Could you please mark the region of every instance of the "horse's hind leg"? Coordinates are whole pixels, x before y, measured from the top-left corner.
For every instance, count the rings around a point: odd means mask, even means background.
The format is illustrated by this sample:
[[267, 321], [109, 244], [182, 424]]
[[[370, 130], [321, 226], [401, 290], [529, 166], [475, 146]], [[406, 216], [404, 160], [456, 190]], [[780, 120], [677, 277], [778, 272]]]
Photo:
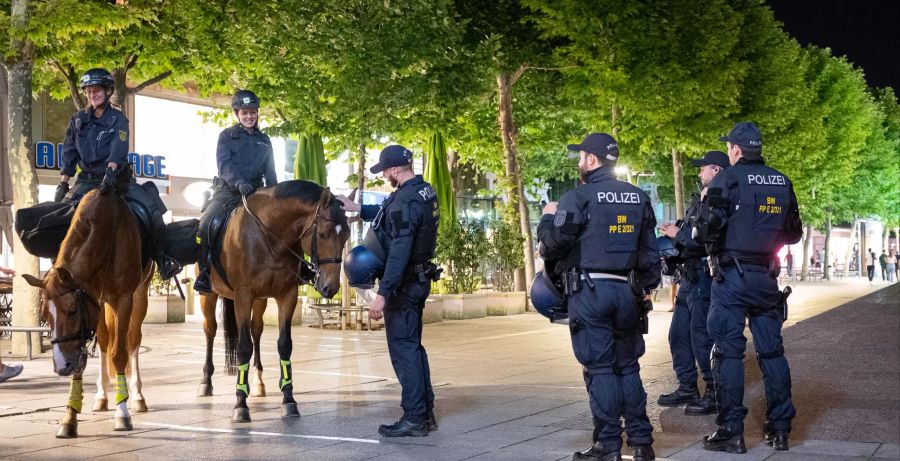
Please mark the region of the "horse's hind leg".
[[215, 313], [218, 295], [214, 293], [200, 295], [201, 308], [204, 318], [204, 331], [206, 339], [206, 352], [205, 363], [203, 369], [203, 376], [197, 392], [197, 396], [213, 396], [212, 376], [214, 372], [213, 353], [217, 324]]
[[279, 386], [283, 394], [282, 413], [282, 418], [299, 417], [300, 415], [297, 404], [293, 396], [293, 389], [291, 359], [292, 350], [291, 327], [291, 322], [297, 302], [297, 286], [295, 285], [287, 293], [283, 294], [277, 300], [279, 311], [279, 327], [278, 350], [280, 361], [280, 375]]
[[110, 383], [109, 366], [107, 348], [110, 342], [110, 334], [107, 325], [114, 324], [114, 318], [111, 313], [106, 311], [105, 307], [102, 306], [104, 318], [98, 322], [97, 341], [97, 348], [99, 352], [98, 358], [99, 362], [99, 371], [97, 381], [97, 390], [92, 410], [94, 412], [108, 411], [108, 400], [107, 396], [110, 389]]
[[232, 421], [238, 423], [250, 422], [250, 413], [246, 402], [249, 392], [248, 377], [252, 347], [250, 327], [251, 319], [251, 310], [254, 299], [247, 291], [236, 290], [236, 294], [233, 306], [238, 335], [238, 339], [236, 347], [236, 354], [238, 362], [238, 369], [236, 389], [236, 403], [233, 410]]
[[138, 413], [149, 411], [142, 391], [142, 384], [139, 363], [139, 354], [142, 337], [141, 327], [147, 312], [149, 285], [154, 266], [151, 263], [145, 272], [142, 284], [138, 287], [133, 296], [133, 304], [128, 334], [128, 341], [129, 363], [128, 369], [131, 398], [131, 410]]
[[263, 315], [265, 311], [267, 299], [263, 298], [254, 300], [252, 309], [251, 328], [251, 332], [253, 339], [253, 353], [254, 357], [253, 364], [255, 371], [251, 386], [251, 396], [256, 397], [266, 397], [266, 391], [263, 379], [263, 367], [261, 361], [260, 345], [262, 332], [264, 327]]

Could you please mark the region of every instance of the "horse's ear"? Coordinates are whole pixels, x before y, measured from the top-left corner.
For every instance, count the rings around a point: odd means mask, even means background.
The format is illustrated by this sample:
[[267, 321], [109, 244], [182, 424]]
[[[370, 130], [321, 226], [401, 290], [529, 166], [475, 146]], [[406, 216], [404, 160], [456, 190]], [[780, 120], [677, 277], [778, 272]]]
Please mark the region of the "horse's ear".
[[28, 284], [34, 287], [43, 289], [44, 287], [44, 282], [36, 277], [29, 274], [23, 274], [22, 277], [26, 280]]
[[320, 201], [320, 205], [324, 206], [328, 206], [328, 205], [334, 197], [332, 193], [331, 192], [329, 187], [325, 187], [321, 195]]
[[355, 198], [358, 191], [358, 188], [353, 188], [348, 197], [350, 201], [356, 201], [356, 198]]

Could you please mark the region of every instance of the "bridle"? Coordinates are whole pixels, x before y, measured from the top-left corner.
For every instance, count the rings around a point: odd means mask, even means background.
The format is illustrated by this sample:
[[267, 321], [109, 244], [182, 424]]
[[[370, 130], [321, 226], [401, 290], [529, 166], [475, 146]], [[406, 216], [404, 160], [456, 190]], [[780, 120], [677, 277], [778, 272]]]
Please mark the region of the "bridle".
[[85, 352], [87, 351], [87, 344], [96, 339], [96, 325], [91, 325], [87, 319], [89, 318], [89, 305], [100, 311], [99, 305], [87, 292], [76, 285], [58, 295], [57, 298], [61, 297], [69, 293], [74, 292], [76, 297], [75, 303], [79, 326], [79, 332], [51, 339], [50, 343], [55, 344], [78, 340], [83, 341], [82, 346]]

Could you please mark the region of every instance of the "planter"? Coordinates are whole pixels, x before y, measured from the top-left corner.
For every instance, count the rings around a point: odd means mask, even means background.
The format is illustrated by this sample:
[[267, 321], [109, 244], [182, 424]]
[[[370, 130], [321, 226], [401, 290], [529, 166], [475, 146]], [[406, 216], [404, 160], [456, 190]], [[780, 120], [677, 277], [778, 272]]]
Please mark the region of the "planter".
[[[278, 306], [276, 301], [271, 298], [267, 299], [266, 309], [263, 315], [263, 321], [265, 326], [278, 326]], [[298, 297], [298, 299], [291, 322], [291, 325], [302, 325], [303, 307], [303, 299]]]
[[185, 321], [185, 302], [177, 295], [171, 295], [167, 296], [153, 296], [149, 298], [147, 313], [143, 323], [149, 324], [182, 323]]
[[442, 321], [444, 317], [443, 304], [443, 295], [432, 295], [426, 300], [423, 312], [423, 323], [426, 324], [443, 322]]
[[504, 293], [496, 292], [488, 293], [486, 298], [487, 310], [487, 314], [491, 316], [499, 316], [516, 315], [525, 313], [526, 309], [526, 297], [524, 291]]
[[472, 294], [453, 294], [443, 295], [443, 318], [450, 320], [457, 320], [477, 318], [484, 318], [487, 314], [486, 294], [482, 293], [474, 293]]

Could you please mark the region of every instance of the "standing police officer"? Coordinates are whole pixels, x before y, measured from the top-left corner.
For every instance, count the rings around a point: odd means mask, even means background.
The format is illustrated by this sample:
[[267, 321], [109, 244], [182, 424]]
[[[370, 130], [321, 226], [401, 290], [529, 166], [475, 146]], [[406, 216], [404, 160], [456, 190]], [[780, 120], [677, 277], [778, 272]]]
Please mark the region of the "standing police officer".
[[342, 196], [337, 196], [346, 211], [359, 211], [363, 220], [371, 221], [374, 234], [386, 256], [385, 269], [375, 298], [369, 307], [369, 316], [377, 320], [384, 315], [388, 346], [392, 364], [402, 389], [401, 404], [405, 414], [397, 423], [379, 426], [379, 434], [385, 437], [424, 436], [437, 429], [433, 408], [434, 400], [427, 354], [421, 342], [423, 309], [431, 288], [431, 281], [437, 278], [437, 267], [429, 261], [434, 257], [440, 215], [435, 190], [412, 170], [413, 153], [401, 145], [391, 145], [381, 151], [378, 163], [369, 169], [374, 174], [382, 173], [396, 190], [380, 205], [359, 205]]
[[713, 341], [712, 370], [721, 398], [717, 420], [718, 429], [702, 441], [706, 450], [745, 454], [744, 421], [748, 409], [743, 405], [744, 389], [743, 356], [746, 346], [744, 318], [748, 317], [759, 364], [762, 371], [767, 401], [767, 420], [764, 430], [766, 441], [778, 450], [788, 450], [788, 436], [795, 411], [791, 398], [791, 381], [781, 334], [782, 324], [786, 314], [786, 302], [778, 287], [776, 278], [780, 270], [777, 252], [783, 245], [795, 243], [801, 238], [802, 230], [797, 201], [790, 179], [778, 171], [765, 165], [762, 155], [762, 137], [754, 123], [744, 122], [735, 125], [728, 135], [719, 139], [726, 142], [731, 167], [715, 177], [704, 196], [700, 215], [693, 226], [697, 241], [708, 244], [713, 277], [708, 329]]
[[[65, 200], [76, 204], [89, 191], [99, 188], [103, 195], [115, 189], [119, 168], [128, 163], [128, 152], [129, 122], [123, 113], [111, 105], [109, 100], [114, 91], [114, 79], [106, 69], [94, 68], [87, 71], [80, 79], [80, 86], [87, 99], [87, 107], [75, 113], [69, 121], [63, 147], [61, 165], [61, 180], [53, 199], [58, 202]], [[151, 206], [154, 259], [163, 279], [169, 279], [181, 270], [181, 265], [163, 254], [166, 247], [166, 231], [162, 216], [165, 211]], [[126, 194], [145, 204], [152, 203], [152, 198], [140, 187], [129, 187]], [[69, 180], [76, 172], [76, 166], [81, 168], [74, 186], [70, 191]]]
[[260, 100], [251, 90], [239, 90], [232, 97], [231, 106], [237, 119], [238, 123], [222, 131], [219, 136], [216, 154], [217, 158], [218, 176], [214, 181], [214, 195], [204, 211], [198, 230], [198, 242], [201, 246], [201, 253], [199, 259], [200, 272], [194, 285], [196, 291], [208, 294], [211, 290], [210, 274], [211, 259], [210, 248], [210, 223], [217, 215], [229, 212], [239, 203], [242, 196], [246, 197], [264, 185], [268, 187], [274, 186], [278, 182], [275, 169], [273, 151], [270, 138], [258, 128]]
[[[715, 386], [711, 371], [710, 356], [712, 341], [707, 330], [707, 320], [710, 302], [710, 289], [711, 279], [709, 275], [706, 248], [692, 239], [692, 222], [699, 213], [700, 207], [699, 197], [696, 193], [680, 225], [666, 224], [660, 229], [664, 235], [675, 240], [681, 262], [677, 270], [680, 277], [679, 288], [668, 337], [673, 360], [673, 366], [680, 385], [673, 393], [659, 395], [658, 404], [662, 406], [675, 406], [686, 403], [684, 411], [686, 415], [704, 415], [716, 412]], [[700, 167], [699, 176], [702, 187], [706, 189], [717, 174], [729, 166], [728, 156], [720, 151], [709, 151], [702, 158], [690, 161], [693, 166]], [[699, 396], [697, 381], [699, 368], [706, 386], [703, 398]]]
[[616, 180], [614, 170], [619, 155], [617, 143], [609, 134], [594, 133], [587, 136], [581, 144], [569, 145], [568, 150], [579, 152], [579, 169], [584, 183], [564, 195], [558, 205], [554, 202], [547, 204], [537, 230], [542, 258], [559, 261], [555, 268], [562, 272], [565, 294], [568, 299], [569, 324], [574, 354], [582, 365], [595, 425], [593, 445], [586, 451], [574, 453], [573, 460], [595, 460], [612, 461], [621, 459], [622, 425], [620, 418], [624, 417], [629, 446], [633, 448], [635, 461], [654, 460], [652, 428], [646, 412], [646, 395], [641, 382], [638, 360], [646, 351], [643, 336], [647, 313], [644, 302], [649, 302], [649, 294], [660, 282], [660, 261], [655, 234], [656, 221], [649, 197], [640, 189], [628, 183]]

